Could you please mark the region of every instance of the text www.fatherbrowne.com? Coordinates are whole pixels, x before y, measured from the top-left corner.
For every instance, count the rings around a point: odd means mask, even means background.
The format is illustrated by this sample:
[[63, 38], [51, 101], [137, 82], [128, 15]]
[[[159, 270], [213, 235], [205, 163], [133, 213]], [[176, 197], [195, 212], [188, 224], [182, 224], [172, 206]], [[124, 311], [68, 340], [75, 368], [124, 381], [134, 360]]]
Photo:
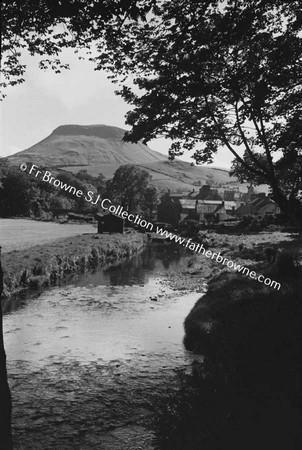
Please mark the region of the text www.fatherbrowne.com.
[[[72, 194], [79, 198], [83, 197], [88, 202], [93, 205], [97, 205], [99, 203], [103, 210], [107, 210], [113, 214], [134, 223], [134, 224], [146, 229], [148, 231], [154, 232], [154, 225], [150, 222], [148, 222], [138, 215], [130, 214], [121, 205], [115, 206], [108, 198], [102, 199], [100, 195], [95, 195], [94, 191], [88, 191], [86, 194], [82, 191], [73, 186], [69, 185], [54, 177], [50, 171], [37, 170], [38, 166], [32, 163], [29, 171], [26, 163], [21, 163], [20, 170], [34, 176], [36, 178], [47, 183], [52, 184], [56, 187]], [[160, 235], [165, 238], [175, 242], [191, 250], [204, 255], [208, 258], [215, 259], [215, 261], [247, 276], [275, 289], [280, 289], [281, 285], [280, 283], [265, 277], [262, 275], [258, 275], [253, 271], [245, 267], [235, 263], [231, 260], [223, 257], [220, 253], [216, 253], [205, 249], [202, 244], [193, 243], [191, 238], [187, 239], [174, 234], [164, 229], [157, 227], [156, 234]]]
[[279, 290], [281, 286], [281, 284], [269, 278], [265, 278], [262, 274], [258, 275], [255, 271], [250, 270], [250, 269], [239, 264], [235, 263], [231, 260], [226, 258], [219, 253], [215, 253], [210, 250], [205, 249], [202, 243], [194, 243], [191, 238], [187, 239], [167, 231], [167, 230], [157, 227], [156, 230], [156, 234], [160, 235], [185, 247], [195, 252], [200, 253], [208, 258], [212, 259], [221, 264], [234, 269], [234, 271], [238, 272], [250, 277], [252, 279], [257, 280], [261, 283]]

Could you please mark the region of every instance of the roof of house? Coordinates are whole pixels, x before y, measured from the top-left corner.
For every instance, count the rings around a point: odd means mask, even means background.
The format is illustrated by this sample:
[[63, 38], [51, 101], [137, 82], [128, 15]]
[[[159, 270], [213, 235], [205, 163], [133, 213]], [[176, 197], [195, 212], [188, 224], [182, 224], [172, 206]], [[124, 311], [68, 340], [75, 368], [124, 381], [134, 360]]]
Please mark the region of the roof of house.
[[172, 198], [181, 198], [186, 196], [189, 194], [186, 192], [169, 192], [169, 196]]
[[270, 205], [276, 205], [276, 204], [273, 200], [268, 197], [258, 197], [249, 202], [254, 206], [256, 211], [258, 211], [265, 206]]
[[197, 205], [197, 209], [196, 207], [197, 213], [214, 213], [217, 208], [218, 207], [222, 205], [222, 204], [220, 201], [218, 205], [217, 202], [210, 202], [204, 203], [204, 202], [202, 203]]
[[234, 208], [235, 210], [241, 206], [241, 203], [239, 202], [233, 201], [229, 201], [225, 200], [224, 203], [226, 211], [227, 210], [232, 210]]
[[219, 204], [215, 210], [215, 214], [216, 213], [220, 211], [222, 211], [226, 212], [224, 204], [221, 204], [220, 206]]
[[188, 214], [184, 213], [183, 215], [181, 212], [180, 216], [180, 220], [182, 221], [185, 220], [188, 216]]
[[112, 216], [121, 220], [125, 220], [123, 218], [109, 211], [105, 211], [103, 212], [99, 212], [95, 214], [95, 218], [100, 219], [105, 217]]
[[223, 201], [221, 200], [198, 200], [197, 203], [199, 205], [206, 204], [217, 205], [221, 205]]
[[222, 201], [222, 197], [216, 192], [210, 192], [209, 195], [206, 196], [205, 200], [211, 201], [214, 200], [214, 201], [217, 200], [218, 202], [218, 200]]
[[192, 199], [181, 199], [179, 200], [182, 207], [182, 208], [191, 209], [195, 209], [196, 205], [196, 200]]

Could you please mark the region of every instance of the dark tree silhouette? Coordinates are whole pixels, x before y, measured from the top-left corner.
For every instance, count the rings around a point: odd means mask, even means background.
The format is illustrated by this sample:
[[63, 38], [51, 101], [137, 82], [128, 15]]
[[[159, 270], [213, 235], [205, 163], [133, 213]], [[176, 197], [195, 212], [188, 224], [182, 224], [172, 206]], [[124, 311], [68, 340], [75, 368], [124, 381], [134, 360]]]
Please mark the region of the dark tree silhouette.
[[4, 348], [3, 333], [2, 303], [1, 299], [3, 290], [3, 274], [1, 262], [1, 246], [0, 249], [0, 400], [0, 448], [4, 450], [12, 450], [11, 427], [11, 399], [10, 392], [7, 380], [6, 357]]
[[41, 59], [39, 64], [41, 69], [49, 68], [59, 73], [64, 69], [68, 69], [69, 65], [60, 60], [60, 53], [65, 48], [74, 48], [76, 53], [83, 48], [89, 56], [92, 42], [112, 36], [117, 34], [127, 20], [137, 20], [144, 17], [150, 9], [151, 5], [155, 3], [154, 0], [110, 0], [106, 1], [94, 0], [89, 1], [75, 0], [3, 0], [1, 7], [1, 64], [2, 80], [0, 84], [4, 98], [6, 86], [13, 86], [23, 82], [26, 68], [22, 61], [22, 53], [27, 51], [30, 55], [40, 55]]
[[139, 212], [141, 206], [151, 177], [148, 172], [132, 165], [125, 165], [119, 167], [116, 171], [112, 180], [107, 182], [106, 193], [111, 200], [117, 205], [122, 205], [128, 212]]
[[[196, 161], [202, 163], [211, 161], [218, 148], [223, 147], [232, 153], [235, 158], [237, 167], [248, 176], [270, 185], [273, 198], [284, 212], [297, 224], [302, 225], [302, 207], [295, 200], [302, 181], [301, 155], [302, 151], [301, 85], [302, 71], [302, 23], [300, 2], [280, 0], [273, 2], [265, 0], [247, 2], [243, 0], [191, 2], [184, 0], [165, 1], [157, 3], [147, 21], [127, 22], [122, 36], [106, 40], [107, 51], [102, 53], [95, 59], [100, 69], [105, 67], [116, 75], [114, 81], [121, 83], [120, 95], [133, 107], [127, 116], [127, 122], [133, 129], [126, 135], [126, 139], [135, 142], [141, 139], [145, 142], [162, 135], [171, 139], [170, 158], [183, 154], [184, 150], [193, 150]], [[279, 176], [285, 169], [287, 173], [286, 190]]]

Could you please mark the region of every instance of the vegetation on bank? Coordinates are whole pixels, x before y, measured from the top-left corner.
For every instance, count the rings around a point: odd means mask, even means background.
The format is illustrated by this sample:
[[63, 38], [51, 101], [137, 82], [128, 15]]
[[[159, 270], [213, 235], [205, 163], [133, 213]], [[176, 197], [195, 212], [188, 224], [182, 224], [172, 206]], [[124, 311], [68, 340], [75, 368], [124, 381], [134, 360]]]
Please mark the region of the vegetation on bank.
[[75, 273], [94, 269], [100, 264], [105, 264], [118, 259], [130, 256], [145, 245], [145, 235], [140, 233], [132, 232], [128, 234], [118, 235], [103, 235], [93, 234], [77, 236], [58, 240], [47, 245], [42, 245], [19, 251], [14, 251], [4, 254], [2, 258], [2, 262], [4, 270], [4, 285], [3, 296], [7, 298], [21, 291], [54, 285], [60, 280], [64, 280], [66, 277]]
[[[204, 356], [203, 363], [194, 361], [191, 374], [184, 373], [180, 374], [181, 387], [178, 395], [160, 402], [157, 424], [159, 448], [167, 450], [194, 450], [201, 448], [208, 450], [220, 448], [244, 449], [287, 448], [293, 450], [300, 447], [299, 416], [301, 332], [302, 280], [301, 253], [301, 236], [296, 235], [292, 242], [272, 241], [269, 253], [266, 246], [245, 250], [245, 262], [262, 269], [267, 275], [280, 281], [283, 289], [278, 291], [241, 275], [224, 270], [211, 275], [207, 292], [196, 304], [185, 320], [185, 348]], [[237, 250], [233, 248], [229, 253], [234, 255]], [[196, 260], [194, 272], [198, 272]]]

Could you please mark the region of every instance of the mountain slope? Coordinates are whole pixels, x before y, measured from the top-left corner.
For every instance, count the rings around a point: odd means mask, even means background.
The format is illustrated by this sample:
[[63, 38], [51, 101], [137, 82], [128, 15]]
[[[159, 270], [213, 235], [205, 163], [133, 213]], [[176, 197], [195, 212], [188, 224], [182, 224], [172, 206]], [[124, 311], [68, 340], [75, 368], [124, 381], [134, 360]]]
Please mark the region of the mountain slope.
[[180, 160], [169, 162], [167, 157], [153, 150], [141, 143], [134, 144], [122, 141], [125, 130], [115, 127], [103, 125], [91, 125], [87, 126], [75, 125], [64, 125], [57, 128], [46, 138], [29, 148], [13, 155], [8, 158], [11, 163], [16, 164], [23, 162], [31, 162], [53, 168], [67, 170], [71, 172], [77, 172], [82, 169], [93, 175], [101, 173], [107, 178], [111, 178], [119, 165], [130, 164], [136, 165], [148, 171], [152, 177], [152, 184], [160, 188], [181, 189], [191, 189], [194, 182], [208, 183], [209, 177], [213, 182], [226, 184], [236, 180], [230, 178], [227, 170], [204, 167], [191, 166], [191, 164]]

